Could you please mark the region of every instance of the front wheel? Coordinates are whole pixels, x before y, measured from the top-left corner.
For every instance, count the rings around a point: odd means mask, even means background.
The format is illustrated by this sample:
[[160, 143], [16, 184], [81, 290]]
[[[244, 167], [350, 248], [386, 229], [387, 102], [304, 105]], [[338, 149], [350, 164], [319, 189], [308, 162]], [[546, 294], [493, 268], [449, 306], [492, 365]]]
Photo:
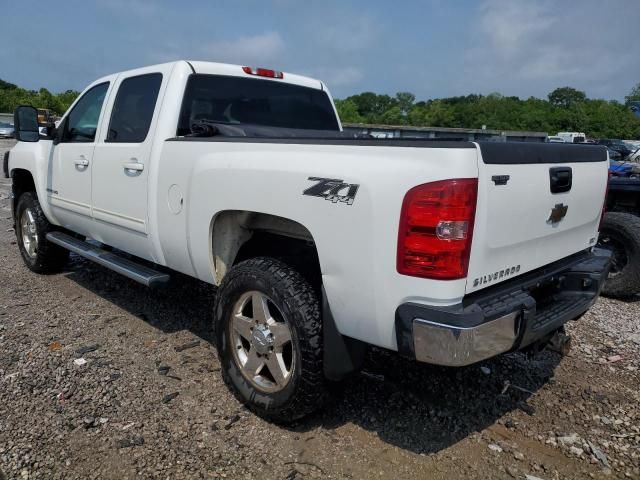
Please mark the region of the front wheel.
[[322, 333], [319, 302], [311, 285], [296, 271], [280, 261], [265, 256], [245, 261], [233, 267], [224, 279], [217, 293], [215, 309], [215, 328], [218, 354], [221, 364], [224, 380], [238, 399], [259, 415], [278, 422], [288, 423], [302, 417], [321, 407], [325, 397], [324, 380], [322, 365]]
[[604, 295], [615, 297], [625, 297], [640, 293], [640, 219], [632, 214], [616, 212], [610, 212], [605, 214], [597, 246], [612, 251], [612, 264], [610, 272], [602, 291]]
[[25, 192], [19, 198], [15, 210], [16, 226], [15, 230], [19, 249], [25, 263], [29, 269], [37, 273], [54, 273], [61, 270], [69, 258], [69, 251], [50, 242], [46, 238], [46, 234], [54, 229], [46, 218], [35, 193], [31, 192]]

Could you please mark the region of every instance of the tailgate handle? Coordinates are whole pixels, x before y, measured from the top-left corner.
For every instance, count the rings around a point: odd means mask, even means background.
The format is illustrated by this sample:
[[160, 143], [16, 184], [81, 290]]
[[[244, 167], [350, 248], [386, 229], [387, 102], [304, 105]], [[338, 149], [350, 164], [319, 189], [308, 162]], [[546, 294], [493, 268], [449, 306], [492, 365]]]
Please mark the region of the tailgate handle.
[[553, 167], [549, 169], [550, 183], [550, 189], [551, 193], [560, 193], [570, 191], [572, 186], [572, 171], [571, 167]]

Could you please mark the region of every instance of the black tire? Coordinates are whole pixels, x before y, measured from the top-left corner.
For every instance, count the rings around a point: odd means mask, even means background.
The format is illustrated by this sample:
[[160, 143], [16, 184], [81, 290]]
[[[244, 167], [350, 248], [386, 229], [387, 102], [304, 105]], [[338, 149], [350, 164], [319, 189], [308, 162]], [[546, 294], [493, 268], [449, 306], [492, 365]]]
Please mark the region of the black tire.
[[612, 254], [612, 267], [608, 278], [603, 288], [602, 293], [607, 296], [620, 298], [627, 297], [640, 293], [640, 218], [628, 213], [610, 212], [605, 214], [599, 237], [598, 246], [610, 250]]
[[[218, 290], [214, 309], [215, 335], [224, 380], [237, 399], [260, 416], [279, 423], [289, 423], [305, 416], [321, 407], [326, 399], [326, 393], [322, 359], [323, 352], [321, 315], [318, 299], [311, 285], [295, 270], [284, 263], [269, 257], [258, 257], [239, 263], [228, 272]], [[236, 304], [243, 296], [252, 291], [265, 294], [280, 312], [290, 331], [291, 358], [295, 358], [287, 383], [281, 390], [274, 392], [263, 391], [242, 373], [237, 354], [233, 349], [242, 347], [232, 345], [232, 318]]]
[[[20, 252], [24, 261], [28, 268], [34, 272], [42, 274], [59, 272], [65, 265], [69, 257], [69, 251], [50, 242], [46, 238], [46, 234], [54, 229], [46, 218], [35, 193], [33, 192], [25, 192], [18, 199], [15, 211], [16, 224], [15, 231]], [[23, 214], [28, 208], [31, 212], [37, 236], [37, 247], [33, 256], [29, 254], [23, 240], [22, 224], [21, 220]]]

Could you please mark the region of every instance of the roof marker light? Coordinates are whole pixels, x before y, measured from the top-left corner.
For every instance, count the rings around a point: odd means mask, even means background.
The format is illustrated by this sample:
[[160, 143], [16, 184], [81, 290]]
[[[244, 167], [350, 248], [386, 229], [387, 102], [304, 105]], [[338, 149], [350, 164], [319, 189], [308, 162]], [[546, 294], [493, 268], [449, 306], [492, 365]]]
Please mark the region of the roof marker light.
[[245, 73], [258, 76], [270, 78], [283, 79], [284, 77], [283, 72], [270, 69], [262, 68], [260, 67], [256, 68], [245, 66], [241, 68]]

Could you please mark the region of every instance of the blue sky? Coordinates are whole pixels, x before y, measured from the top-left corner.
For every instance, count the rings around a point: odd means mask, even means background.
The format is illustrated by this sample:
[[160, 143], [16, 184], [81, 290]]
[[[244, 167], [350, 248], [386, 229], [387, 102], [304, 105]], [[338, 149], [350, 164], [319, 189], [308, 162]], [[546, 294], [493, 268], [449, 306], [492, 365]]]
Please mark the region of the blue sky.
[[102, 75], [134, 67], [184, 58], [263, 66], [323, 78], [337, 98], [364, 91], [393, 94], [398, 91], [411, 91], [420, 99], [476, 93], [543, 97], [556, 87], [568, 85], [584, 90], [592, 97], [621, 100], [640, 79], [640, 0], [478, 0], [349, 1], [271, 0], [190, 0], [186, 2], [154, 0], [62, 0], [54, 3], [26, 0], [0, 0], [0, 30], [4, 42], [0, 52], [0, 78], [30, 89], [45, 87], [53, 91], [82, 88], [89, 82]]

